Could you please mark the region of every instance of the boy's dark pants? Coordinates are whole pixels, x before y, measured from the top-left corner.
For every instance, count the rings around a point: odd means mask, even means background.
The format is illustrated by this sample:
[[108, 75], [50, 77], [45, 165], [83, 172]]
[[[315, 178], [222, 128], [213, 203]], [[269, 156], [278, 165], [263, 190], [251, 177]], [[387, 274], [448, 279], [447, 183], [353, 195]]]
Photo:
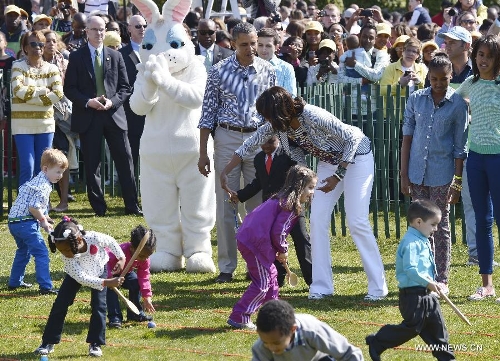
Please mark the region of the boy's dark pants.
[[[290, 236], [292, 237], [297, 257], [304, 280], [308, 286], [312, 283], [312, 273], [311, 250], [311, 245], [309, 236], [307, 231], [304, 213], [302, 211], [296, 223], [290, 232]], [[281, 263], [277, 259], [274, 263], [278, 273], [278, 285], [282, 288], [286, 274], [286, 271]]]
[[[73, 303], [77, 293], [82, 285], [68, 275], [66, 275], [59, 290], [59, 292], [54, 302], [42, 337], [43, 344], [58, 344], [60, 341], [65, 319], [68, 309]], [[101, 345], [105, 345], [106, 313], [106, 287], [101, 291], [91, 288], [91, 317], [86, 342]], [[107, 278], [107, 273], [103, 268], [103, 272], [99, 277], [104, 279]]]
[[436, 351], [432, 351], [433, 356], [442, 361], [455, 360], [455, 357], [452, 351], [448, 349], [449, 336], [444, 322], [439, 303], [436, 297], [428, 293], [426, 288], [422, 287], [409, 287], [400, 289], [399, 294], [399, 306], [400, 312], [403, 318], [403, 322], [398, 325], [385, 325], [377, 332], [371, 344], [379, 354], [386, 350], [400, 345], [410, 340], [419, 335], [426, 344], [437, 348], [438, 344], [442, 346], [440, 350]]
[[[133, 302], [140, 312], [142, 313], [143, 309], [140, 300], [140, 289], [138, 281], [136, 272], [132, 271], [125, 275], [125, 280], [121, 287], [121, 288], [128, 289], [128, 299]], [[109, 322], [123, 322], [123, 316], [121, 311], [119, 299], [117, 294], [112, 290], [108, 288], [107, 293], [107, 304], [108, 316]], [[137, 316], [131, 311], [127, 307], [127, 319], [130, 320]]]

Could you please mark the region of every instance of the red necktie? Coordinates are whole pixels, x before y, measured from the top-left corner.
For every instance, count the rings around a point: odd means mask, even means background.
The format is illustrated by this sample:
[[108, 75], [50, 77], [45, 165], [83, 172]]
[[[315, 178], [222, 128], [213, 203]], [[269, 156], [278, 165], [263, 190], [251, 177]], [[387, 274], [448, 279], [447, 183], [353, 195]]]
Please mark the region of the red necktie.
[[266, 170], [269, 175], [270, 173], [272, 162], [272, 155], [268, 155], [267, 157], [266, 164]]

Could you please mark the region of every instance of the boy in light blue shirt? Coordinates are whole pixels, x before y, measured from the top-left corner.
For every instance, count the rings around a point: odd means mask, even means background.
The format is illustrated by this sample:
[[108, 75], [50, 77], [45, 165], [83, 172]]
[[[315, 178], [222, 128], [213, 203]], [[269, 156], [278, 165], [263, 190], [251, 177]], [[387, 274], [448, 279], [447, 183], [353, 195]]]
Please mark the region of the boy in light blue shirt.
[[396, 256], [396, 277], [398, 281], [399, 293], [399, 308], [404, 321], [398, 325], [385, 325], [375, 334], [367, 336], [366, 342], [369, 347], [369, 353], [372, 361], [381, 361], [380, 354], [386, 350], [400, 345], [419, 335], [426, 344], [433, 346], [432, 354], [436, 359], [446, 361], [455, 359], [453, 352], [449, 347], [449, 337], [436, 294], [440, 294], [440, 288], [435, 280], [436, 272], [433, 253], [428, 238], [436, 231], [441, 218], [441, 212], [438, 206], [430, 200], [421, 199], [413, 202], [409, 207], [407, 216], [410, 226], [399, 245]]

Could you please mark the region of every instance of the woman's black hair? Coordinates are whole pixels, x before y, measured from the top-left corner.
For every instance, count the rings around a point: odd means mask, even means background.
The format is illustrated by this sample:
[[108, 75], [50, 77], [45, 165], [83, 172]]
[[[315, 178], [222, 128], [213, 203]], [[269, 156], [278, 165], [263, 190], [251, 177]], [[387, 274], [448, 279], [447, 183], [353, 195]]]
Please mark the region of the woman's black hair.
[[452, 73], [452, 64], [448, 56], [445, 52], [437, 52], [431, 60], [428, 65], [429, 72], [430, 70], [443, 69], [448, 72]]
[[256, 102], [256, 109], [266, 120], [270, 122], [275, 131], [286, 131], [294, 117], [298, 117], [302, 112], [306, 102], [300, 97], [293, 98], [283, 87], [275, 86], [264, 91], [259, 97]]
[[[73, 254], [78, 254], [78, 235], [85, 235], [83, 228], [75, 219], [68, 216], [63, 216], [61, 222], [59, 222], [53, 231], [49, 234], [48, 241], [49, 247], [52, 253], [55, 253], [57, 249], [55, 244], [59, 242], [64, 242], [68, 241], [70, 244], [71, 250]], [[67, 230], [71, 231], [65, 236], [64, 234]]]
[[473, 74], [473, 78], [472, 82], [479, 81], [480, 75], [476, 60], [478, 51], [481, 46], [485, 46], [491, 52], [494, 59], [493, 70], [496, 78], [500, 72], [500, 39], [495, 35], [488, 35], [482, 37], [475, 42], [471, 55], [472, 68]]
[[304, 166], [295, 165], [289, 169], [284, 185], [279, 192], [272, 196], [273, 199], [279, 199], [281, 207], [293, 211], [296, 215], [300, 214], [302, 207], [300, 201], [301, 195], [306, 188], [316, 176], [315, 172]]
[[[136, 249], [137, 249], [143, 237], [144, 237], [148, 230], [147, 228], [141, 225], [136, 226], [131, 232], [130, 237], [131, 241], [130, 241], [135, 250]], [[144, 248], [150, 250], [152, 254], [155, 251], [156, 247], [156, 241], [157, 243], [156, 236], [151, 228], [150, 230], [150, 234], [148, 239], [144, 246]]]

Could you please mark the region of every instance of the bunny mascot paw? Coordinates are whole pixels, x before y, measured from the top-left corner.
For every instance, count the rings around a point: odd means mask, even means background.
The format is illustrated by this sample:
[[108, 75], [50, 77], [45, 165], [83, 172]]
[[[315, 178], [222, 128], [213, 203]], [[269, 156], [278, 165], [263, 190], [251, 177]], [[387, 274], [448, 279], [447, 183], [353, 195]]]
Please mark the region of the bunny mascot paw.
[[142, 63], [137, 64], [137, 68], [138, 72], [135, 85], [134, 85], [140, 89], [144, 99], [151, 101], [157, 99], [158, 87], [156, 83], [152, 79], [151, 75], [151, 71], [148, 66], [149, 60], [146, 64]]
[[160, 88], [166, 88], [170, 85], [172, 81], [172, 77], [169, 68], [169, 64], [167, 60], [163, 54], [159, 54], [156, 58], [155, 70], [152, 72], [151, 77], [155, 84]]
[[207, 76], [203, 63], [196, 57], [194, 46], [184, 29], [182, 23], [191, 6], [191, 0], [167, 0], [160, 11], [153, 0], [131, 0], [147, 20], [148, 24], [139, 54], [142, 62], [138, 67], [138, 76], [129, 102], [135, 114], [146, 115], [144, 131], [140, 147], [140, 181], [142, 208], [148, 226], [154, 230], [157, 237], [156, 253], [151, 256], [151, 268], [154, 272], [179, 270], [185, 266], [188, 272], [216, 272], [212, 257], [211, 232], [215, 224], [215, 180], [213, 172], [207, 179], [198, 172], [199, 144], [200, 131], [197, 127], [201, 116], [201, 109]]

